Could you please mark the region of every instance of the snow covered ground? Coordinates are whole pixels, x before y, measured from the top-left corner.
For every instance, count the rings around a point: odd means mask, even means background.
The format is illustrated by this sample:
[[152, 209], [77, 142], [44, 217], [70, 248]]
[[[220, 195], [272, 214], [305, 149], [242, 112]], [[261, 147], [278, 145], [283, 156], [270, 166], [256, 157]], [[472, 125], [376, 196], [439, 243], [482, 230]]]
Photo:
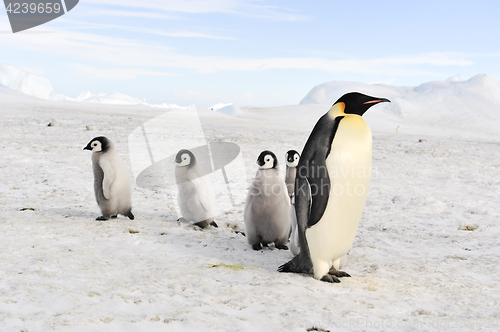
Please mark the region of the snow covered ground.
[[[345, 269], [353, 278], [343, 278], [341, 284], [328, 284], [303, 275], [277, 273], [277, 267], [291, 258], [291, 253], [270, 248], [255, 253], [243, 237], [243, 201], [216, 218], [219, 229], [202, 230], [178, 222], [170, 191], [133, 188], [133, 209], [136, 219], [132, 221], [122, 217], [104, 222], [94, 220], [100, 213], [94, 199], [90, 153], [81, 149], [95, 136], [103, 135], [110, 138], [129, 165], [128, 135], [144, 122], [162, 114], [165, 110], [138, 105], [126, 106], [35, 99], [0, 87], [0, 214], [0, 331], [306, 331], [310, 329], [337, 331], [463, 331], [500, 329], [500, 244], [500, 178], [499, 133], [495, 136], [488, 132], [473, 140], [466, 135], [457, 138], [455, 128], [423, 133], [394, 130], [398, 122], [374, 126], [373, 162], [374, 172], [362, 221]], [[234, 142], [241, 147], [248, 183], [256, 170], [255, 160], [263, 149], [275, 151], [284, 167], [284, 154], [289, 149], [301, 150], [317, 118], [328, 110], [323, 105], [302, 105], [264, 109], [237, 107], [236, 117], [209, 110], [201, 111], [203, 127], [208, 140]], [[85, 130], [87, 125], [96, 126], [98, 131]], [[48, 122], [57, 122], [60, 126], [48, 127]]]

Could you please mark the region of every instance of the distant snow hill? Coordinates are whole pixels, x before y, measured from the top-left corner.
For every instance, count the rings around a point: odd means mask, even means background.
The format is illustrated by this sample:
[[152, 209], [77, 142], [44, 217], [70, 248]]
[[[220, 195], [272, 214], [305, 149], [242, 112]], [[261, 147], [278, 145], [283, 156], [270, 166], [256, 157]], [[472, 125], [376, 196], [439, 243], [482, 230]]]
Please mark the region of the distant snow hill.
[[126, 105], [131, 105], [146, 104], [144, 97], [142, 99], [131, 97], [127, 95], [119, 93], [105, 94], [106, 93], [93, 94], [87, 91], [80, 94], [75, 100], [76, 101], [90, 102], [97, 103], [105, 104]]
[[374, 132], [396, 133], [396, 132], [419, 135], [426, 135], [456, 137], [471, 139], [492, 140], [496, 141], [500, 140], [500, 82], [485, 74], [479, 74], [468, 80], [463, 80], [458, 76], [451, 77], [446, 81], [427, 82], [416, 87], [401, 87], [383, 84], [366, 84], [353, 82], [337, 81], [321, 84], [313, 88], [302, 100], [299, 105], [293, 105], [273, 107], [249, 107], [234, 105], [227, 106], [217, 111], [225, 114], [238, 117], [278, 123], [282, 125], [295, 125], [309, 128], [313, 126], [321, 116], [327, 112], [333, 103], [345, 93], [354, 91], [377, 97], [389, 98], [392, 103], [382, 103], [370, 109], [364, 116]]
[[[461, 133], [473, 133], [500, 136], [500, 82], [485, 74], [481, 74], [464, 81], [459, 76], [455, 76], [445, 81], [427, 82], [416, 87], [400, 87], [382, 84], [366, 84], [350, 82], [331, 82], [322, 84], [315, 87], [300, 101], [300, 105], [315, 104], [325, 105], [326, 109], [344, 94], [353, 90], [377, 97], [389, 98], [392, 102], [378, 105], [366, 113], [366, 117], [375, 124], [376, 129], [394, 129], [394, 125], [401, 125], [401, 130], [405, 126], [410, 127], [412, 132], [423, 130], [428, 133], [447, 128], [449, 132], [454, 134]], [[417, 125], [420, 129], [416, 130]]]
[[33, 97], [44, 99], [52, 99], [54, 96], [53, 88], [49, 80], [45, 78], [31, 74], [15, 67], [6, 65], [0, 64], [0, 85]]
[[[106, 94], [102, 93], [92, 95], [89, 91], [81, 93], [77, 98], [72, 98], [55, 92], [52, 85], [48, 79], [27, 72], [21, 69], [8, 65], [0, 64], [0, 85], [5, 87], [22, 93], [29, 96], [46, 100], [61, 100], [85, 102], [99, 103], [103, 104], [130, 105], [146, 104], [144, 99], [135, 98], [119, 93]], [[165, 108], [172, 105], [158, 105]]]
[[[336, 100], [345, 93], [355, 91], [378, 97], [388, 98], [392, 102], [377, 105], [368, 111], [365, 116], [373, 131], [396, 133], [396, 127], [402, 133], [440, 135], [470, 138], [478, 138], [500, 140], [500, 82], [485, 74], [481, 74], [464, 81], [457, 75], [445, 81], [428, 82], [415, 87], [401, 87], [383, 84], [368, 84], [338, 81], [321, 84], [313, 88], [302, 100], [299, 105], [272, 107], [247, 107], [234, 104], [219, 104], [212, 106], [212, 109], [227, 115], [266, 121], [277, 122], [283, 125], [295, 125], [309, 128], [314, 125], [321, 115], [325, 113]], [[120, 93], [106, 94], [93, 94], [84, 91], [75, 99], [55, 92], [49, 80], [12, 66], [0, 64], [0, 85], [33, 97], [48, 100], [61, 100], [121, 105], [144, 105], [165, 108], [181, 108], [173, 104], [150, 105], [142, 98], [131, 97]]]

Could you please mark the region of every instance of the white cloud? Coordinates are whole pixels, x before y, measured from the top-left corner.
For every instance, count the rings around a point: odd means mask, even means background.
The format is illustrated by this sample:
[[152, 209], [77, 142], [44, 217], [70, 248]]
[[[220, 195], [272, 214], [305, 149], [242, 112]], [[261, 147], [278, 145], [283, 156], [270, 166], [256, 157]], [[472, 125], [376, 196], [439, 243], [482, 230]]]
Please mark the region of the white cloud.
[[78, 76], [82, 78], [90, 79], [109, 80], [131, 80], [137, 78], [137, 76], [176, 76], [168, 73], [154, 71], [150, 70], [131, 68], [109, 68], [103, 69], [81, 64], [71, 63], [67, 65], [75, 70], [76, 70]]
[[160, 10], [160, 11], [186, 13], [192, 14], [211, 13], [229, 13], [247, 16], [264, 18], [273, 20], [288, 21], [301, 21], [309, 19], [309, 16], [298, 14], [287, 8], [275, 6], [269, 6], [261, 5], [261, 0], [171, 0], [167, 1], [163, 0], [151, 0], [139, 2], [135, 0], [86, 0], [86, 3], [91, 3], [101, 5], [111, 5], [124, 7]]
[[171, 20], [179, 20], [184, 19], [178, 16], [166, 15], [161, 13], [148, 11], [140, 11], [134, 10], [130, 11], [122, 10], [95, 9], [88, 9], [79, 13], [80, 16], [91, 16], [89, 17], [98, 16], [125, 17], [150, 18], [154, 19]]
[[413, 75], [427, 75], [430, 73], [413, 67], [423, 65], [442, 66], [463, 66], [472, 65], [473, 61], [467, 60], [460, 56], [451, 54], [426, 54], [407, 56], [370, 59], [330, 60], [329, 59], [309, 57], [305, 58], [274, 58], [242, 59], [218, 57], [184, 57], [183, 59], [177, 58], [172, 54], [173, 58], [176, 58], [175, 65], [205, 73], [228, 70], [233, 71], [258, 71], [274, 69], [292, 69], [315, 70], [343, 73], [384, 74], [391, 74], [400, 76]]
[[111, 24], [94, 23], [90, 23], [78, 21], [70, 20], [65, 21], [71, 24], [73, 28], [77, 28], [104, 29], [108, 30], [111, 29], [116, 29], [137, 32], [162, 36], [174, 37], [191, 38], [198, 38], [221, 39], [226, 39], [231, 40], [237, 38], [223, 36], [211, 35], [205, 33], [186, 31], [167, 32], [156, 29], [142, 28], [142, 27]]
[[448, 66], [469, 66], [474, 64], [465, 54], [451, 53], [430, 53], [396, 56], [371, 59], [350, 59], [334, 60], [317, 57], [283, 58], [240, 58], [216, 56], [190, 55], [179, 53], [168, 47], [123, 38], [111, 37], [88, 33], [55, 30], [56, 33], [46, 34], [25, 34], [3, 35], [1, 43], [6, 46], [11, 45], [32, 52], [37, 52], [69, 57], [79, 63], [98, 63], [100, 67], [115, 66], [148, 70], [162, 68], [175, 68], [188, 69], [202, 73], [208, 73], [222, 71], [258, 71], [274, 69], [292, 69], [315, 70], [339, 73], [380, 74], [397, 76], [420, 75], [429, 75], [435, 67]]
[[197, 91], [191, 90], [183, 91], [175, 89], [173, 93], [173, 97], [181, 103], [188, 104], [194, 103], [197, 105], [209, 105], [221, 102], [221, 100], [227, 100], [228, 97], [220, 93], [214, 93], [203, 91]]
[[18, 68], [20, 69], [34, 75], [39, 76], [43, 76], [44, 72], [46, 72], [42, 69], [37, 67], [30, 67], [22, 66]]
[[150, 31], [149, 33], [155, 34], [172, 37], [196, 38], [222, 39], [234, 40], [237, 38], [223, 36], [211, 35], [210, 35], [203, 33], [192, 32], [188, 31], [170, 32]]
[[135, 1], [137, 0], [86, 0], [86, 3], [92, 3], [100, 5], [111, 5], [124, 7], [153, 9], [171, 12], [196, 13], [231, 12], [245, 3], [245, 1], [231, 0], [171, 0], [167, 1], [161, 0]]
[[185, 105], [194, 103], [195, 105], [205, 107], [219, 103], [234, 103], [240, 105], [268, 106], [273, 105], [282, 105], [290, 103], [290, 96], [276, 93], [260, 94], [247, 93], [230, 95], [226, 94], [209, 92], [205, 91], [183, 90], [175, 89], [171, 97], [179, 103]]

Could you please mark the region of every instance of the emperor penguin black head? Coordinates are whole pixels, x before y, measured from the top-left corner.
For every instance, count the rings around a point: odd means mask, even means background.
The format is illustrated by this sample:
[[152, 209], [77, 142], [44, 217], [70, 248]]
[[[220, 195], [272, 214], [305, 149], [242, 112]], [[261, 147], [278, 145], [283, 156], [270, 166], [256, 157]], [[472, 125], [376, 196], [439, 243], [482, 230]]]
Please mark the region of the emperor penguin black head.
[[295, 150], [289, 150], [286, 154], [285, 159], [286, 157], [286, 165], [289, 167], [296, 167], [298, 164], [300, 158], [300, 154]]
[[96, 137], [89, 142], [86, 147], [82, 148], [85, 150], [89, 150], [93, 152], [101, 152], [105, 153], [106, 152], [110, 149], [112, 145], [111, 141], [107, 138], [103, 136], [98, 136], [100, 137]]
[[268, 150], [264, 150], [266, 151], [261, 152], [257, 160], [257, 164], [259, 165], [260, 169], [267, 169], [276, 168], [278, 164], [278, 161], [276, 155], [272, 152]]
[[194, 165], [196, 161], [194, 154], [190, 151], [186, 149], [181, 149], [177, 154], [174, 161], [176, 164], [176, 166], [181, 167], [188, 166], [190, 167]]
[[380, 98], [368, 96], [358, 92], [351, 92], [345, 94], [336, 101], [332, 107], [338, 105], [343, 107], [343, 113], [348, 114], [356, 114], [361, 116], [371, 107], [379, 103], [384, 102], [389, 102], [391, 101], [385, 98]]

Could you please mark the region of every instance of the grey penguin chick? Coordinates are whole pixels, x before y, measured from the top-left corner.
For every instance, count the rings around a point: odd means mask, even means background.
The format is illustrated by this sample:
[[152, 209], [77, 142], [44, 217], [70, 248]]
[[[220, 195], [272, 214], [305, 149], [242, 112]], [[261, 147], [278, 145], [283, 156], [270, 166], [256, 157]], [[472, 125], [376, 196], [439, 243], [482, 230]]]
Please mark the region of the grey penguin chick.
[[214, 213], [214, 203], [215, 199], [208, 175], [203, 176], [197, 166], [196, 158], [192, 152], [183, 148], [177, 154], [174, 162], [176, 163], [175, 174], [176, 181], [178, 188], [178, 202], [181, 212], [183, 218], [189, 221], [195, 221], [194, 225], [198, 226], [202, 228], [206, 228], [210, 225], [217, 227], [217, 224], [213, 221]]
[[299, 254], [300, 252], [300, 247], [298, 235], [297, 221], [294, 201], [292, 201], [290, 211], [290, 221], [291, 225], [290, 242], [290, 249], [293, 255], [295, 256]]
[[299, 162], [300, 156], [300, 155], [297, 151], [293, 150], [289, 150], [286, 154], [285, 156], [286, 160], [286, 168], [285, 181], [287, 188], [288, 194], [291, 198], [294, 193], [295, 181], [297, 168], [296, 168]]
[[300, 248], [298, 243], [297, 222], [295, 211], [295, 200], [294, 195], [295, 181], [298, 162], [299, 164], [300, 154], [295, 150], [290, 150], [285, 154], [286, 166], [285, 181], [290, 199], [291, 206], [290, 211], [291, 230], [290, 243], [290, 249], [293, 255], [297, 255], [300, 251]]
[[84, 149], [92, 151], [92, 161], [94, 177], [94, 190], [97, 203], [101, 211], [102, 215], [95, 220], [107, 220], [110, 218], [116, 218], [118, 214], [126, 216], [133, 220], [134, 216], [132, 213], [130, 176], [127, 167], [117, 153], [114, 145], [107, 137], [101, 136], [91, 140]]
[[284, 180], [279, 177], [278, 161], [274, 153], [270, 151], [266, 150], [259, 155], [257, 162], [259, 169], [250, 186], [245, 204], [244, 215], [244, 220], [246, 231], [247, 240], [254, 250], [261, 250], [261, 243], [266, 246], [273, 242], [276, 248], [287, 250], [287, 245], [290, 228], [290, 202]]

